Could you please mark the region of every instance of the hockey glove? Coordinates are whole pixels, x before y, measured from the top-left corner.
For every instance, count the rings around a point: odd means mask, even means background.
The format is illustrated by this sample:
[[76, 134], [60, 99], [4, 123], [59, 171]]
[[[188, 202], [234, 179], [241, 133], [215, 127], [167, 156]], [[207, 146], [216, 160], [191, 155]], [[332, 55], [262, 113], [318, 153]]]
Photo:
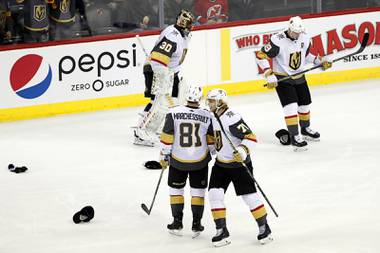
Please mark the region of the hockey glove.
[[216, 149], [214, 145], [208, 145], [208, 146], [210, 153], [212, 156], [217, 154], [217, 153]]
[[266, 78], [267, 82], [267, 87], [268, 89], [272, 89], [278, 86], [277, 80], [278, 81], [277, 77], [276, 77], [271, 69], [267, 69], [269, 70], [265, 71], [264, 76]]
[[243, 146], [239, 146], [235, 149], [237, 150], [233, 152], [233, 158], [235, 162], [242, 163], [246, 160], [247, 156], [247, 152], [246, 152], [245, 148], [241, 147]]
[[169, 167], [170, 155], [168, 154], [163, 154], [161, 151], [160, 154], [159, 160], [160, 164], [162, 167], [162, 169], [167, 169], [165, 168]]
[[320, 63], [321, 65], [322, 70], [324, 70], [324, 71], [332, 67], [332, 62], [327, 59], [328, 58], [318, 56], [315, 61], [315, 64], [319, 65]]

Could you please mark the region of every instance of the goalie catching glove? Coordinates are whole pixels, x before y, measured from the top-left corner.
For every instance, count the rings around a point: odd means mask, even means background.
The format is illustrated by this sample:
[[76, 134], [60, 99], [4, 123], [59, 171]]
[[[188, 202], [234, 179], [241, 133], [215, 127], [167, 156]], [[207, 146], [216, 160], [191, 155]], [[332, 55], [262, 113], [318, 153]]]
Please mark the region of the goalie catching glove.
[[237, 149], [233, 152], [233, 158], [235, 162], [242, 163], [246, 160], [247, 156], [247, 152], [246, 148], [242, 146], [239, 146], [235, 148]]
[[269, 69], [264, 72], [264, 77], [265, 77], [267, 81], [267, 85], [265, 86], [269, 89], [272, 89], [278, 86], [278, 80], [276, 76], [274, 74], [272, 70], [273, 69]]

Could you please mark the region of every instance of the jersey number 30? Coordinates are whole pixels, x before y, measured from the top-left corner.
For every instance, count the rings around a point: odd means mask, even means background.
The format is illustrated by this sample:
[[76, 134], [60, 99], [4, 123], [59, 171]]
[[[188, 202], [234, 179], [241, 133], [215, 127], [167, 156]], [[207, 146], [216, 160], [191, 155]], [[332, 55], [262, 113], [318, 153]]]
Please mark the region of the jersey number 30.
[[202, 145], [200, 136], [199, 135], [200, 124], [198, 123], [181, 123], [180, 126], [180, 146], [183, 147], [191, 147], [193, 146], [198, 147]]
[[160, 46], [159, 48], [168, 53], [170, 53], [170, 52], [172, 49], [172, 45], [164, 41], [163, 41]]

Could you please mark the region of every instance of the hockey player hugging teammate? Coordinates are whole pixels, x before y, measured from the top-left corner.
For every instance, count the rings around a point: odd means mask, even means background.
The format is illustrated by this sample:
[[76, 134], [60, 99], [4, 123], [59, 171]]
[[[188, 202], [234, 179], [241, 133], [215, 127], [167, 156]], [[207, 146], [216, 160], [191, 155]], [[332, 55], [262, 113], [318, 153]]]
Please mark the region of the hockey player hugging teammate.
[[182, 64], [185, 58], [187, 51], [189, 39], [189, 34], [193, 26], [194, 18], [190, 11], [182, 10], [177, 17], [176, 24], [169, 26], [162, 31], [144, 67], [145, 87], [144, 95], [151, 99], [150, 103], [146, 106], [139, 121], [137, 129], [134, 132], [135, 137], [134, 144], [138, 145], [153, 146], [156, 139], [156, 133], [161, 133], [162, 127], [168, 108], [172, 107], [178, 103], [178, 99], [181, 89], [180, 80], [178, 76]]
[[[217, 247], [226, 245], [230, 243], [226, 220], [226, 207], [224, 203], [224, 195], [230, 183], [232, 182], [237, 196], [242, 196], [243, 200], [247, 204], [252, 215], [259, 227], [259, 232], [257, 239], [263, 244], [272, 241], [271, 232], [270, 228], [267, 222], [267, 215], [266, 210], [257, 192], [254, 180], [242, 163], [246, 165], [252, 173], [251, 155], [256, 142], [256, 138], [249, 127], [238, 113], [228, 107], [226, 100], [227, 96], [225, 91], [220, 89], [210, 90], [207, 96], [207, 101], [211, 111], [214, 113], [212, 120], [214, 131], [215, 146], [217, 153], [216, 160], [211, 173], [209, 188], [209, 201], [217, 232], [212, 239], [213, 244]], [[234, 149], [227, 139], [224, 133], [226, 133], [238, 152], [234, 152]]]
[[[305, 65], [309, 63], [322, 64], [322, 69], [325, 70], [331, 67], [332, 63], [318, 56], [313, 55], [310, 51], [311, 45], [310, 38], [304, 31], [303, 23], [301, 18], [297, 16], [290, 19], [288, 25], [288, 29], [272, 36], [269, 43], [262, 48], [257, 54], [257, 62], [260, 68], [264, 70], [264, 75], [268, 83], [268, 88], [275, 88], [283, 108], [288, 134], [284, 129], [289, 138], [280, 139], [281, 143], [285, 145], [293, 145], [295, 151], [300, 150], [306, 150], [307, 142], [303, 140], [302, 136], [309, 140], [319, 140], [320, 134], [310, 128], [310, 112], [311, 96], [304, 74], [300, 75], [278, 83], [277, 80], [286, 76], [296, 74], [304, 69]], [[268, 59], [273, 59], [273, 69], [271, 69]], [[302, 137], [299, 133], [299, 126], [300, 124]]]
[[168, 176], [168, 181], [173, 222], [167, 226], [170, 233], [180, 235], [183, 227], [182, 223], [184, 204], [184, 190], [188, 176], [189, 177], [191, 200], [191, 208], [193, 216], [192, 230], [194, 233], [194, 237], [199, 235], [205, 229], [201, 224], [204, 208], [204, 198], [208, 180], [208, 164], [211, 159], [210, 149], [213, 149], [213, 131], [211, 123], [211, 115], [208, 110], [199, 108], [199, 103], [202, 96], [202, 88], [190, 85], [186, 94], [187, 104], [171, 108], [167, 115], [161, 137], [160, 163], [164, 169], [170, 164]]

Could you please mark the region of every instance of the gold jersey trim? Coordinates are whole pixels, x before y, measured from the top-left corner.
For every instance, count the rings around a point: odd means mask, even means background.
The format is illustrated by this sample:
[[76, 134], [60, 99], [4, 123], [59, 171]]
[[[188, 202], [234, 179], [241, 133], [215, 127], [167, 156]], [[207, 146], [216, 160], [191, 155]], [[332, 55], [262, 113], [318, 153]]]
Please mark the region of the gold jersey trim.
[[153, 51], [151, 54], [150, 59], [154, 61], [157, 61], [167, 66], [168, 65], [170, 61], [170, 57], [167, 56], [161, 53]]
[[52, 16], [49, 15], [50, 18], [58, 23], [68, 23], [75, 22], [75, 16], [69, 19], [63, 20], [57, 19]]
[[[291, 79], [296, 80], [301, 78], [305, 75], [303, 74], [299, 74], [301, 75], [296, 75], [291, 77]], [[273, 72], [275, 75], [284, 76], [284, 77], [289, 76], [287, 73], [277, 72]]]
[[34, 28], [24, 25], [25, 28], [31, 31], [46, 31], [50, 28], [48, 26], [41, 28]]
[[177, 157], [173, 154], [171, 154], [172, 158], [179, 162], [184, 163], [193, 163], [200, 162], [206, 159], [208, 154], [209, 154], [208, 149], [205, 153], [200, 159], [196, 160], [187, 160], [181, 159]]

